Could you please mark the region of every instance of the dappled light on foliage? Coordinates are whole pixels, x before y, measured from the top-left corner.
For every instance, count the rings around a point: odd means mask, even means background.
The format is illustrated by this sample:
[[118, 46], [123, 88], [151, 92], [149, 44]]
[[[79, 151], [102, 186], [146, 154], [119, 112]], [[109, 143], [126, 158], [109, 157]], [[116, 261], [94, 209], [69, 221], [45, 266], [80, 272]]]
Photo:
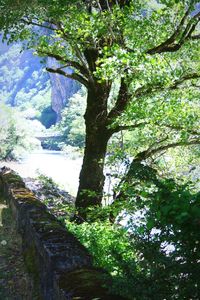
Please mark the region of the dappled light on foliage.
[[40, 148], [40, 144], [38, 140], [34, 139], [34, 131], [32, 127], [33, 122], [27, 120], [17, 111], [13, 108], [6, 107], [5, 105], [1, 104], [0, 107], [0, 138], [1, 142], [0, 147], [0, 159], [18, 159], [22, 158], [25, 152]]
[[[73, 148], [78, 153], [84, 152], [75, 207], [59, 207], [70, 211], [70, 217], [62, 217], [61, 221], [89, 250], [94, 258], [95, 265], [105, 269], [112, 275], [113, 283], [110, 288], [129, 299], [145, 300], [150, 299], [200, 299], [200, 280], [198, 275], [200, 271], [199, 249], [200, 201], [199, 189], [200, 137], [200, 108], [199, 104], [200, 90], [199, 38], [200, 6], [197, 0], [175, 1], [177, 0], [143, 1], [139, 0], [59, 1], [38, 0], [28, 3], [24, 0], [15, 1], [5, 0], [0, 5], [0, 29], [3, 35], [3, 40], [10, 43], [23, 42], [25, 48], [34, 50], [35, 54], [43, 59], [53, 59], [56, 65], [47, 66], [46, 70], [52, 74], [57, 74], [76, 81], [81, 85], [81, 89], [72, 96], [62, 113], [62, 120], [48, 131], [62, 136], [57, 145], [67, 153], [71, 153]], [[27, 82], [30, 94], [21, 88], [16, 98], [25, 110], [34, 109], [33, 115], [47, 127], [55, 123], [49, 103], [49, 86], [47, 82], [35, 96], [34, 91], [35, 80], [41, 84], [41, 71], [34, 71]], [[3, 131], [0, 127], [1, 140], [6, 142], [0, 146], [0, 158], [13, 158], [17, 147], [26, 148], [26, 133], [13, 118], [8, 110], [3, 113], [1, 120]], [[8, 100], [15, 85], [9, 78], [10, 71], [7, 66], [2, 66], [0, 61], [0, 72], [6, 73], [9, 89], [0, 92], [4, 101]], [[26, 74], [16, 66], [16, 78], [22, 78]], [[2, 60], [12, 56], [12, 50], [2, 54]], [[4, 122], [6, 114], [9, 121]], [[31, 97], [32, 104], [28, 101]]]

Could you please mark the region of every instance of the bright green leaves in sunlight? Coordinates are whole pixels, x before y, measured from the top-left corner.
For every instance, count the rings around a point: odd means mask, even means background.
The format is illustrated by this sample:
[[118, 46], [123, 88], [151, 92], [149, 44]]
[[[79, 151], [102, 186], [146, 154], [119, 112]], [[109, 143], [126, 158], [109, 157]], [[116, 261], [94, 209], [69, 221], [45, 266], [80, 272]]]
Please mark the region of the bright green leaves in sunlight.
[[82, 148], [84, 146], [85, 132], [85, 127], [83, 123], [83, 116], [85, 109], [86, 91], [84, 90], [80, 90], [80, 91], [72, 96], [69, 100], [69, 102], [68, 107], [65, 108], [62, 113], [62, 118], [61, 122], [57, 125], [58, 130], [62, 133], [65, 140], [67, 140], [67, 144], [71, 146], [74, 146]]
[[[199, 162], [200, 126], [199, 87], [200, 70], [199, 51], [199, 8], [198, 1], [156, 0], [144, 1], [140, 0], [130, 1], [120, 0], [78, 1], [60, 0], [56, 1], [36, 0], [27, 5], [26, 1], [13, 2], [4, 0], [1, 4], [0, 19], [0, 29], [10, 41], [25, 40], [25, 46], [33, 48], [38, 56], [54, 58], [57, 62], [47, 71], [60, 74], [78, 81], [85, 86], [88, 92], [87, 99], [80, 93], [73, 96], [68, 107], [64, 111], [60, 129], [72, 145], [85, 146], [85, 151], [76, 203], [78, 225], [68, 221], [66, 225], [94, 255], [96, 265], [105, 268], [112, 275], [115, 291], [130, 299], [144, 300], [151, 299], [200, 299], [199, 286], [199, 239], [199, 206], [198, 181], [194, 175], [193, 170]], [[110, 190], [106, 196], [103, 191], [105, 173]], [[85, 145], [83, 138], [83, 115], [85, 122]], [[104, 161], [109, 162], [109, 168], [104, 172]], [[86, 109], [85, 115], [81, 108]], [[81, 103], [86, 101], [86, 107]], [[68, 67], [74, 70], [69, 72]], [[191, 178], [193, 183], [188, 183]], [[187, 146], [187, 150], [182, 149]]]
[[81, 242], [84, 245], [88, 248], [89, 252], [93, 255], [95, 266], [103, 268], [109, 271], [113, 278], [112, 286], [109, 286], [110, 291], [117, 293], [131, 299], [131, 295], [134, 291], [134, 286], [133, 288], [131, 284], [132, 276], [136, 277], [139, 271], [135, 262], [136, 258], [136, 254], [129, 241], [128, 232], [124, 229], [114, 225], [112, 226], [107, 222], [96, 222], [92, 224], [85, 223], [81, 225], [77, 225], [72, 223], [66, 222], [67, 229], [71, 231]]
[[31, 120], [30, 123], [21, 116], [19, 112], [18, 112], [13, 108], [6, 107], [5, 105], [1, 104], [0, 107], [0, 138], [1, 142], [0, 149], [0, 159], [18, 159], [22, 157], [25, 150], [32, 150], [39, 147], [37, 140], [31, 137], [33, 134]]

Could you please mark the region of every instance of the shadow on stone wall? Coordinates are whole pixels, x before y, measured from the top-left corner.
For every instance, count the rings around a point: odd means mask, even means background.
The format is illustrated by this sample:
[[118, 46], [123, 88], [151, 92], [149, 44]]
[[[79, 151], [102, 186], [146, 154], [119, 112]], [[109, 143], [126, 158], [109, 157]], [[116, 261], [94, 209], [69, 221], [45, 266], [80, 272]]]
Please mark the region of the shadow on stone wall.
[[110, 295], [105, 287], [111, 279], [108, 274], [101, 270], [93, 267], [92, 258], [88, 252], [72, 234], [66, 230], [56, 218], [48, 212], [46, 206], [40, 202], [30, 190], [26, 188], [24, 183], [20, 177], [10, 169], [3, 168], [0, 173], [0, 190], [3, 190], [15, 220], [17, 229], [22, 238], [23, 252], [25, 263], [29, 271], [32, 275], [35, 283], [40, 293], [40, 299], [45, 300], [66, 300], [74, 299], [91, 300], [95, 299], [110, 300], [123, 300], [120, 296], [114, 295]]
[[32, 281], [29, 276], [25, 267], [23, 258], [22, 253], [22, 241], [20, 235], [16, 231], [15, 222], [14, 224], [11, 210], [6, 205], [3, 198], [0, 198], [0, 299], [4, 299], [8, 300], [19, 299], [34, 300], [33, 295], [37, 296], [37, 291], [35, 294], [33, 287]]

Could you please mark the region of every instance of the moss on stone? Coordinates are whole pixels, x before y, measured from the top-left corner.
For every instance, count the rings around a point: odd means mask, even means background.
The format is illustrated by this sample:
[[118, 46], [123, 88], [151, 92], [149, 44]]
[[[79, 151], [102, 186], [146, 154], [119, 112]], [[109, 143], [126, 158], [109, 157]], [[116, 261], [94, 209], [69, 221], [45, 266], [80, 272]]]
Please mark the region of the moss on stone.
[[80, 269], [70, 272], [69, 272], [61, 276], [59, 280], [59, 287], [63, 290], [73, 294], [72, 300], [76, 298], [74, 297], [81, 297], [78, 299], [89, 300], [95, 299], [110, 300], [125, 300], [119, 296], [113, 295], [108, 294], [108, 289], [104, 286], [106, 286], [106, 278], [108, 278], [105, 273], [99, 270], [93, 269]]
[[36, 251], [34, 246], [33, 245], [27, 248], [27, 249], [23, 251], [24, 258], [27, 269], [32, 275], [33, 273], [34, 278], [38, 279], [38, 273], [39, 273], [38, 269], [36, 265]]
[[33, 297], [37, 295], [37, 300], [42, 300], [42, 298], [40, 295], [40, 273], [39, 268], [37, 264], [38, 259], [37, 258], [37, 252], [33, 244], [23, 251], [24, 261], [28, 272], [33, 280], [34, 287], [33, 292]]
[[[53, 279], [57, 282], [59, 289], [62, 290], [67, 297], [70, 295], [70, 299], [75, 299], [90, 300], [95, 299], [110, 300], [123, 299], [118, 296], [109, 294], [108, 289], [104, 286], [109, 286], [108, 282], [110, 279], [109, 275], [100, 270], [92, 269], [92, 261], [90, 256], [86, 249], [80, 244], [73, 234], [69, 233], [55, 217], [47, 211], [46, 206], [40, 202], [30, 190], [25, 188], [25, 185], [19, 176], [6, 170], [1, 176], [2, 180], [1, 188], [6, 190], [10, 199], [11, 207], [17, 211], [17, 217], [21, 226], [25, 224], [28, 226], [23, 233], [23, 241], [26, 246], [23, 252], [26, 268], [32, 276], [34, 283], [34, 290], [40, 291], [44, 295], [47, 291], [50, 286]], [[81, 269], [67, 272], [76, 268], [81, 268], [81, 266], [85, 266]], [[52, 270], [53, 274], [46, 274], [48, 270]], [[34, 298], [38, 300], [43, 298]], [[30, 233], [33, 239], [30, 238]]]
[[37, 199], [33, 192], [28, 189], [23, 187], [24, 188], [15, 187], [10, 189], [12, 193], [12, 195], [16, 198], [28, 199], [37, 200]]
[[43, 223], [39, 222], [41, 223], [35, 223], [34, 226], [35, 230], [42, 235], [42, 240], [46, 241], [54, 239], [62, 236], [62, 240], [63, 239], [66, 237], [66, 232], [62, 231], [62, 228], [59, 227], [61, 226], [54, 224], [55, 225]]
[[4, 181], [8, 183], [8, 184], [15, 183], [19, 183], [23, 185], [24, 187], [25, 185], [25, 184], [22, 180], [20, 176], [11, 172], [3, 174], [3, 177]]

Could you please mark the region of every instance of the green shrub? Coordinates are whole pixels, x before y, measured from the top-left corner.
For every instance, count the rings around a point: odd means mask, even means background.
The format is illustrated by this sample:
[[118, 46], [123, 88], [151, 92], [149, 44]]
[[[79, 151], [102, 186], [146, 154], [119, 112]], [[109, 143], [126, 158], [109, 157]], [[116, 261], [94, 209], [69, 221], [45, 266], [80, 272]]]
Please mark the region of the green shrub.
[[84, 114], [86, 102], [86, 92], [82, 90], [81, 90], [75, 94], [70, 98], [68, 106], [63, 110], [62, 115], [62, 119], [59, 125], [59, 129], [63, 135], [66, 144], [71, 146], [78, 147], [82, 147], [84, 146], [85, 136], [85, 124], [83, 116]]
[[40, 145], [38, 141], [32, 137], [33, 133], [31, 123], [33, 121], [29, 121], [23, 118], [20, 113], [13, 108], [8, 107], [2, 103], [0, 106], [0, 138], [1, 142], [0, 147], [0, 159], [20, 159], [24, 155], [25, 151], [29, 151], [39, 147]]
[[133, 292], [132, 285], [129, 280], [131, 274], [137, 274], [138, 271], [135, 262], [135, 252], [129, 241], [129, 235], [126, 229], [113, 224], [112, 226], [109, 222], [95, 222], [91, 224], [85, 222], [85, 223], [78, 225], [72, 222], [66, 221], [66, 226], [80, 241], [89, 251], [92, 255], [94, 259], [94, 263], [96, 267], [103, 268], [111, 274], [113, 278], [113, 285], [109, 287], [111, 291], [125, 296], [131, 299], [131, 296]]

